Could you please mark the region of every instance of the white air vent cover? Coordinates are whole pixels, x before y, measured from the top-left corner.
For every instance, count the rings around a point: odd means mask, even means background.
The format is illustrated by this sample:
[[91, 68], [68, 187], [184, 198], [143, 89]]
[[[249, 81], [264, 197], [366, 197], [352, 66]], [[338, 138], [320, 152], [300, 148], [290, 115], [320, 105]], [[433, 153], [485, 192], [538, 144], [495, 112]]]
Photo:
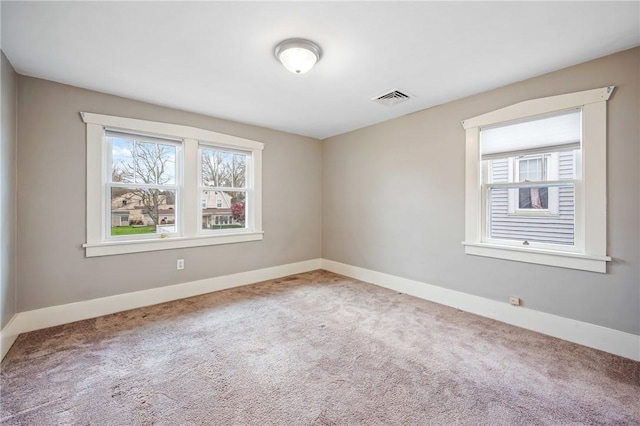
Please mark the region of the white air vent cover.
[[390, 107], [402, 102], [409, 100], [412, 96], [406, 93], [399, 90], [393, 90], [382, 95], [374, 97], [371, 100], [377, 103]]

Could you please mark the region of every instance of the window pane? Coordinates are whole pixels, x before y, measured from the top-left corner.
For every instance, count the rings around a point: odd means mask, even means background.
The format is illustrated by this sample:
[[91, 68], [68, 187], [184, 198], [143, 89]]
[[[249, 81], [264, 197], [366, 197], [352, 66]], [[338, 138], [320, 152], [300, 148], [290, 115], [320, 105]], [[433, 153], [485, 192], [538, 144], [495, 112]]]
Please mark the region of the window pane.
[[529, 198], [533, 189], [539, 189], [541, 193], [543, 189], [547, 191], [545, 203], [548, 203], [549, 191], [556, 190], [558, 199], [558, 214], [545, 216], [517, 215], [509, 214], [509, 188], [489, 188], [487, 199], [488, 211], [488, 221], [487, 234], [488, 238], [514, 240], [565, 245], [574, 245], [575, 201], [574, 189], [572, 185], [556, 188], [518, 188], [520, 194], [529, 192]]
[[107, 138], [111, 141], [112, 153], [111, 176], [111, 182], [134, 183], [133, 163], [131, 147], [132, 149], [132, 141], [122, 138], [111, 137]]
[[177, 149], [175, 145], [151, 142], [137, 141], [132, 135], [131, 139], [121, 137], [110, 136], [112, 151], [112, 159], [111, 172], [112, 182], [172, 185], [176, 184], [176, 157]]
[[246, 188], [246, 173], [247, 155], [239, 153], [234, 153], [208, 148], [202, 148], [202, 185], [216, 187], [241, 188]]
[[214, 230], [236, 228], [244, 228], [246, 225], [246, 192], [231, 192], [225, 191], [203, 190], [201, 203], [203, 207], [202, 212], [202, 229]]
[[581, 142], [581, 110], [574, 110], [551, 116], [538, 117], [527, 121], [507, 124], [481, 130], [481, 152], [483, 156], [509, 152], [524, 151]]
[[176, 195], [174, 190], [145, 189], [144, 188], [111, 188], [111, 207], [110, 236], [167, 233], [176, 233], [176, 228], [175, 222], [176, 218], [175, 203]]

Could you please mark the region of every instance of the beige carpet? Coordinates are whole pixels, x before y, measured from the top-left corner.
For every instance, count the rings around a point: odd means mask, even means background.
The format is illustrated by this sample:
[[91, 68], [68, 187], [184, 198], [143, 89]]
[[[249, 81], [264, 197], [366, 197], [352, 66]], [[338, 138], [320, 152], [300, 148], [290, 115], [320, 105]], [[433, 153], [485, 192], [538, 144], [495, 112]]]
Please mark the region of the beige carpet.
[[389, 424], [532, 425], [640, 425], [640, 363], [545, 336], [323, 271], [314, 272], [66, 325], [21, 335], [2, 363], [0, 421], [7, 424], [180, 425], [202, 424], [275, 425]]

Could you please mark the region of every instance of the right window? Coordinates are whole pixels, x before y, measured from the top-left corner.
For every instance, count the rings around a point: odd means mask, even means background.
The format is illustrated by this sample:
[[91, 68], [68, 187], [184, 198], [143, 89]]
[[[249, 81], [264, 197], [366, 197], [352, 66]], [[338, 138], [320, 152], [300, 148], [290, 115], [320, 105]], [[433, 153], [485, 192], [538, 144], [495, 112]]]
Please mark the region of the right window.
[[576, 195], [575, 185], [582, 177], [576, 173], [575, 159], [581, 157], [581, 110], [571, 110], [549, 116], [537, 117], [524, 121], [480, 129], [480, 145], [483, 197], [485, 204], [482, 209], [487, 211], [485, 240], [534, 247], [544, 247], [548, 245], [561, 245], [563, 250], [575, 250]]
[[247, 206], [251, 204], [252, 193], [247, 185], [247, 176], [251, 174], [250, 163], [251, 151], [240, 151], [227, 149], [201, 143], [199, 151], [200, 157], [200, 169], [201, 217], [202, 224], [201, 233], [222, 232], [246, 227], [246, 214]]
[[606, 103], [613, 90], [613, 86], [592, 90], [527, 101], [463, 121], [466, 132], [466, 205], [465, 250], [468, 254], [600, 272], [606, 272], [606, 262], [610, 260], [606, 253]]

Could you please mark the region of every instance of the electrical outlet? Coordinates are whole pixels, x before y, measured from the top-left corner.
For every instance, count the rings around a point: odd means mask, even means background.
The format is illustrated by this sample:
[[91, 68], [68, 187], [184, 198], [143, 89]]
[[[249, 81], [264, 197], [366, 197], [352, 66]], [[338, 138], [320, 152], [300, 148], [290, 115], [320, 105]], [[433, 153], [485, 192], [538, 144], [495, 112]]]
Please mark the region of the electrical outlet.
[[183, 270], [185, 266], [184, 261], [184, 259], [178, 259], [177, 262], [177, 270]]
[[520, 306], [521, 302], [520, 298], [512, 296], [510, 296], [509, 299], [509, 303], [512, 305], [516, 306]]

